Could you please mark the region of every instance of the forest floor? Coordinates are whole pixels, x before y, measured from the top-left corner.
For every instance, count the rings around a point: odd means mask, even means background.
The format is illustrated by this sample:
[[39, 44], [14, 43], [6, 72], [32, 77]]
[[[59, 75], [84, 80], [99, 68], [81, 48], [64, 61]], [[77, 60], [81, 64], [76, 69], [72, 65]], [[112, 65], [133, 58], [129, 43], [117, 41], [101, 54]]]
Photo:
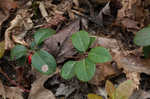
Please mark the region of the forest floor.
[[[119, 95], [128, 93], [127, 97], [121, 99], [150, 99], [150, 63], [148, 57], [146, 60], [143, 56], [142, 47], [138, 46], [134, 44], [133, 40], [137, 32], [150, 24], [150, 0], [0, 0], [0, 43], [3, 43], [5, 40], [5, 44], [0, 44], [0, 93], [1, 99], [70, 99], [113, 99], [108, 97], [109, 93], [105, 87], [107, 81], [111, 81], [115, 87], [116, 87], [123, 83], [124, 81], [131, 80], [134, 86], [124, 85]], [[61, 69], [64, 63], [69, 60], [77, 60], [73, 57], [80, 57], [78, 53], [72, 47], [70, 40], [65, 40], [72, 34], [81, 30], [85, 30], [92, 36], [96, 37], [95, 45], [92, 46], [101, 46], [107, 48], [111, 54], [113, 60], [109, 62], [96, 64], [96, 71], [94, 76], [91, 80], [87, 82], [83, 82], [79, 80], [75, 77], [69, 80], [64, 80], [60, 75]], [[53, 39], [50, 37], [43, 42], [42, 48], [52, 54], [55, 58], [57, 63], [57, 67], [56, 72], [50, 75], [44, 75], [38, 72], [27, 62], [24, 64], [18, 64], [18, 60], [12, 60], [10, 56], [11, 49], [17, 44], [20, 44], [26, 46], [30, 45], [33, 40], [34, 32], [41, 28], [50, 28], [56, 30], [56, 33], [53, 37]], [[131, 92], [130, 88], [133, 89]], [[92, 98], [90, 98], [90, 94]]]

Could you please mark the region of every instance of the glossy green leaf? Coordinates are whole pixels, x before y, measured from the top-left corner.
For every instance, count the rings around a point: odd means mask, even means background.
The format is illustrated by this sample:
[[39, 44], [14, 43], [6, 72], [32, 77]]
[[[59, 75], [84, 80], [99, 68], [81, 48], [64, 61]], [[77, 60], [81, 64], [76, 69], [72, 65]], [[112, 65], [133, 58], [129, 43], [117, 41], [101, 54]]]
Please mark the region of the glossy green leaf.
[[145, 46], [144, 48], [143, 46], [143, 50], [144, 56], [145, 58], [149, 58], [150, 56], [150, 46]]
[[26, 55], [27, 53], [27, 48], [25, 46], [21, 45], [16, 45], [13, 49], [12, 47], [11, 54], [11, 58], [14, 59], [18, 59]]
[[70, 61], [66, 62], [63, 66], [63, 67], [61, 71], [61, 76], [65, 79], [70, 79], [75, 76], [74, 68], [76, 63], [75, 61]]
[[108, 79], [106, 82], [105, 89], [109, 97], [111, 97], [113, 99], [114, 96], [115, 98], [114, 94], [115, 96], [115, 90], [116, 90], [113, 84], [114, 83], [111, 83]]
[[150, 27], [145, 27], [147, 28], [144, 28], [136, 33], [136, 36], [134, 38], [134, 43], [137, 45], [142, 46], [146, 46], [150, 45]]
[[88, 60], [88, 59], [84, 59], [80, 61], [75, 64], [75, 73], [78, 79], [82, 81], [86, 81], [84, 82], [91, 80], [95, 73], [96, 68], [95, 64]]
[[96, 39], [96, 37], [90, 37], [90, 40], [89, 47], [93, 44]]
[[88, 54], [88, 59], [95, 63], [100, 63], [107, 62], [112, 60], [112, 58], [109, 52], [106, 48], [100, 47], [94, 47], [96, 48], [92, 48], [90, 52]]
[[88, 99], [103, 99], [103, 97], [101, 96], [99, 96], [95, 94], [88, 94]]
[[90, 39], [87, 32], [85, 31], [80, 31], [72, 35], [72, 42], [75, 48], [82, 52], [84, 52], [88, 49], [90, 41]]
[[135, 87], [134, 83], [130, 80], [126, 80], [126, 81], [120, 84], [116, 89], [116, 95], [115, 99], [129, 99], [129, 98], [132, 94], [135, 88]]
[[56, 31], [52, 29], [44, 28], [37, 30], [34, 35], [34, 39], [36, 44], [39, 45], [41, 43], [50, 36], [51, 36], [56, 33]]
[[2, 58], [4, 54], [5, 50], [5, 41], [1, 41], [3, 42], [0, 42], [0, 58]]
[[32, 66], [34, 67], [40, 72], [47, 75], [52, 74], [54, 71], [55, 73], [56, 67], [56, 62], [53, 56], [47, 52], [43, 50], [42, 50], [35, 52], [32, 57], [32, 61], [30, 62], [32, 62]]

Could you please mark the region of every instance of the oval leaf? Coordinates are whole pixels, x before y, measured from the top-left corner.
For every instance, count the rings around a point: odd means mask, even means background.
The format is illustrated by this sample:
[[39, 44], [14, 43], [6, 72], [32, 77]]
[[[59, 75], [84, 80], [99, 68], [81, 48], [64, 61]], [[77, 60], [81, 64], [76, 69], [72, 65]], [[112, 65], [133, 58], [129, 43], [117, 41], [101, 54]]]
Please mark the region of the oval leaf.
[[85, 31], [80, 31], [72, 35], [72, 42], [75, 48], [82, 52], [84, 52], [88, 49], [90, 41], [90, 39], [87, 32]]
[[2, 58], [4, 54], [5, 50], [5, 42], [3, 41], [1, 42], [0, 43], [0, 58]]
[[14, 59], [18, 59], [26, 55], [27, 53], [27, 48], [25, 46], [21, 45], [16, 45], [11, 51], [11, 58]]
[[145, 58], [149, 58], [150, 56], [150, 46], [145, 46], [144, 48], [143, 46], [143, 50], [144, 56]]
[[117, 89], [116, 87], [116, 95], [115, 99], [129, 99], [129, 98], [132, 94], [135, 88], [135, 86], [131, 80], [128, 80], [124, 82], [119, 85]]
[[44, 28], [43, 29], [39, 29], [36, 33], [35, 31], [34, 39], [36, 44], [39, 45], [41, 43], [50, 36], [56, 33], [56, 31], [52, 29]]
[[88, 94], [88, 99], [103, 99], [103, 97], [101, 96], [99, 96], [95, 94]]
[[87, 81], [91, 80], [95, 73], [96, 68], [95, 64], [88, 60], [88, 59], [84, 59], [80, 61], [75, 64], [75, 74], [76, 74], [78, 79], [82, 81]]
[[106, 82], [105, 89], [109, 97], [111, 97], [113, 99], [115, 92], [115, 88], [113, 84], [108, 80]]
[[61, 76], [65, 79], [70, 79], [75, 76], [74, 67], [76, 63], [75, 61], [70, 61], [66, 62], [63, 66], [63, 67], [61, 71]]
[[144, 28], [138, 32], [137, 31], [136, 35], [134, 39], [134, 43], [137, 45], [142, 46], [146, 46], [150, 45], [150, 27], [145, 27], [147, 28]]
[[101, 63], [105, 62], [113, 60], [112, 59], [112, 58], [109, 52], [106, 48], [100, 47], [95, 47], [97, 48], [92, 48], [88, 55], [88, 59], [95, 63]]
[[89, 47], [93, 44], [96, 39], [96, 37], [90, 37], [90, 38], [89, 46], [87, 47]]
[[34, 67], [40, 72], [44, 74], [48, 75], [54, 72], [55, 72], [56, 68], [56, 62], [53, 56], [47, 52], [43, 50], [39, 50], [41, 51], [38, 51], [35, 53], [34, 54], [32, 57], [32, 66]]

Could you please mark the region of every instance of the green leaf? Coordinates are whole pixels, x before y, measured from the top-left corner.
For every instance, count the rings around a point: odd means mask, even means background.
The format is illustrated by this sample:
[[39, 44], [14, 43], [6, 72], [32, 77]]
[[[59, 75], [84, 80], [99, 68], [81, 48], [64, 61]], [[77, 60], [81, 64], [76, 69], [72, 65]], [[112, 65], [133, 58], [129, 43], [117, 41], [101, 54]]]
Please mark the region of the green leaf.
[[47, 75], [52, 74], [54, 71], [55, 73], [56, 67], [56, 62], [53, 56], [47, 52], [43, 50], [41, 50], [36, 52], [35, 52], [33, 56], [32, 57], [32, 62], [31, 60], [32, 64], [33, 68], [34, 67], [40, 72]]
[[38, 45], [41, 43], [50, 36], [51, 36], [56, 33], [56, 31], [52, 29], [44, 28], [37, 30], [37, 32], [35, 32], [34, 37], [35, 43]]
[[134, 38], [134, 43], [137, 45], [142, 46], [146, 46], [150, 45], [150, 27], [145, 27], [147, 28], [144, 28], [136, 33], [136, 36]]
[[134, 83], [130, 80], [126, 80], [125, 82], [121, 83], [118, 87], [117, 89], [116, 87], [116, 95], [115, 99], [129, 99], [129, 98], [132, 94], [135, 88], [135, 87]]
[[26, 64], [27, 58], [28, 57], [24, 56], [16, 60], [16, 64], [22, 66], [24, 66]]
[[25, 46], [21, 45], [16, 45], [11, 51], [11, 57], [12, 59], [16, 59], [16, 60], [26, 55], [27, 53], [27, 48]]
[[93, 44], [96, 39], [96, 37], [90, 37], [90, 40], [89, 47]]
[[88, 59], [84, 59], [80, 61], [75, 64], [75, 73], [78, 79], [82, 81], [86, 81], [84, 82], [91, 80], [95, 73], [96, 68], [95, 64], [88, 60]]
[[100, 47], [94, 47], [96, 48], [92, 48], [88, 55], [88, 59], [95, 63], [101, 63], [105, 62], [113, 60], [112, 59], [112, 58], [109, 52], [106, 48]]
[[88, 49], [90, 41], [90, 39], [87, 32], [85, 31], [80, 31], [72, 35], [72, 42], [75, 48], [82, 52], [84, 52]]
[[64, 79], [68, 80], [66, 79], [70, 79], [75, 76], [74, 68], [76, 63], [75, 61], [70, 61], [66, 62], [63, 66], [63, 67], [61, 71], [61, 75]]
[[143, 50], [144, 56], [145, 58], [149, 58], [150, 56], [150, 46], [145, 46], [144, 48], [143, 46]]
[[88, 94], [88, 99], [103, 99], [103, 97], [101, 96], [99, 96], [95, 94]]
[[111, 97], [113, 99], [114, 96], [115, 98], [114, 94], [115, 96], [115, 90], [116, 90], [113, 84], [108, 80], [106, 82], [105, 89], [109, 97]]
[[1, 41], [3, 42], [0, 42], [0, 58], [2, 58], [4, 54], [5, 50], [5, 41]]

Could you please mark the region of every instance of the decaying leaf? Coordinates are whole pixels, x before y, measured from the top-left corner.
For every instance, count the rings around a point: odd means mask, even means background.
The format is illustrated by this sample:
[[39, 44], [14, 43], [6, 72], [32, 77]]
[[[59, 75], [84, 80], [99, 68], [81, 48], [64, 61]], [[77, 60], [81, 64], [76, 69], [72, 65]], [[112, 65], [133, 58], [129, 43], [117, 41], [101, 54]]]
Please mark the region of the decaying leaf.
[[99, 37], [97, 38], [98, 42], [97, 43], [101, 46], [102, 46], [106, 48], [110, 49], [111, 53], [112, 56], [114, 61], [116, 61], [118, 68], [122, 68], [126, 71], [134, 72], [143, 73], [141, 72], [148, 74], [150, 74], [150, 67], [149, 63], [150, 65], [149, 59], [142, 59], [138, 56], [131, 54], [129, 54], [133, 52], [133, 51], [131, 52], [120, 50], [121, 48], [119, 47], [123, 46], [119, 44], [121, 44], [118, 40], [118, 42], [114, 39], [110, 39]]
[[79, 20], [77, 20], [75, 21], [67, 27], [61, 30], [57, 33], [54, 35], [50, 37], [45, 41], [43, 45], [43, 49], [44, 49], [55, 56], [58, 64], [59, 63], [60, 63], [67, 59], [68, 57], [72, 57], [72, 54], [73, 56], [76, 52], [73, 46], [70, 38], [72, 34], [78, 31], [79, 31]]
[[104, 26], [102, 25], [106, 26], [111, 24], [114, 20], [116, 16], [118, 9], [122, 8], [121, 7], [121, 5], [120, 1], [116, 0], [110, 0], [109, 2], [106, 0], [99, 0], [102, 1], [107, 1], [108, 2], [102, 10], [101, 9], [99, 13], [96, 17], [96, 22], [99, 26], [100, 25]]
[[44, 88], [44, 84], [46, 80], [59, 72], [58, 68], [55, 73], [51, 75], [47, 76], [49, 75], [43, 75], [38, 72], [36, 72], [36, 76], [37, 80], [35, 81], [34, 82], [32, 85], [31, 91], [29, 95], [29, 98], [27, 99], [56, 99], [52, 92], [49, 90]]
[[88, 99], [103, 99], [103, 97], [101, 96], [99, 96], [95, 94], [88, 94], [87, 98], [88, 96]]
[[[33, 25], [32, 20], [31, 20], [29, 15], [28, 14], [27, 10], [26, 9], [23, 9], [19, 10], [17, 15], [16, 16], [11, 22], [11, 24], [9, 28], [8, 27], [5, 33], [5, 49], [9, 49], [13, 47], [14, 46], [14, 42], [17, 43], [24, 45], [28, 45], [27, 44], [24, 40], [24, 37], [29, 29], [31, 29]], [[12, 37], [13, 41], [11, 39]]]
[[4, 98], [2, 99], [7, 99], [5, 98], [10, 99], [23, 99], [22, 93], [20, 89], [21, 88], [15, 87], [8, 87], [3, 85], [1, 81], [0, 82], [0, 95]]
[[65, 98], [66, 98], [73, 93], [76, 89], [75, 87], [71, 86], [65, 86], [65, 84], [60, 84], [59, 88], [57, 89], [55, 95], [58, 96], [65, 96]]
[[101, 82], [102, 81], [106, 80], [106, 78], [111, 76], [116, 75], [120, 73], [121, 72], [114, 67], [112, 65], [109, 61], [108, 63], [104, 63], [98, 64], [96, 66], [96, 71], [94, 76], [92, 80], [91, 79], [89, 83], [96, 85], [99, 85]]
[[16, 9], [17, 7], [16, 1], [15, 3], [13, 0], [0, 0], [1, 4], [0, 2], [0, 10], [1, 8], [0, 13], [0, 27], [1, 25], [9, 16], [9, 11], [12, 9]]
[[147, 4], [146, 3], [146, 1], [138, 0], [122, 0], [121, 2], [123, 6], [122, 7], [118, 12], [116, 23], [120, 23], [123, 27], [124, 28], [128, 29], [128, 31], [136, 32], [138, 30], [142, 27], [145, 25], [143, 24], [148, 24], [150, 22], [149, 17], [149, 12], [145, 9], [144, 8], [143, 3]]
[[5, 41], [1, 41], [3, 42], [0, 42], [0, 58], [2, 58], [4, 54], [5, 50]]

